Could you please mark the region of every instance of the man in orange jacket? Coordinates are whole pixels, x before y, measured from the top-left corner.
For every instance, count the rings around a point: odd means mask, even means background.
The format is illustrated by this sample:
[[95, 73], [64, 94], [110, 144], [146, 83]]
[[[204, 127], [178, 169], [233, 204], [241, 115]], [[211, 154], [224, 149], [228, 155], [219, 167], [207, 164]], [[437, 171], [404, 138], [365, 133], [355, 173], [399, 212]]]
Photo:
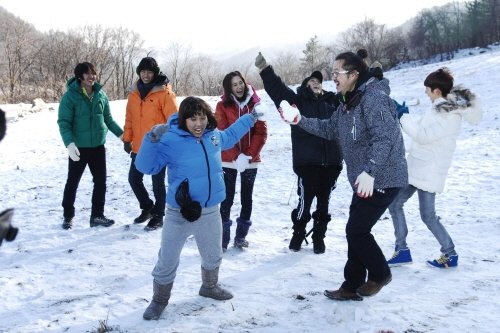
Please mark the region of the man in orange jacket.
[[151, 57], [146, 57], [141, 60], [136, 70], [139, 78], [132, 88], [127, 101], [125, 125], [123, 137], [125, 151], [130, 154], [132, 160], [130, 167], [128, 179], [132, 189], [140, 204], [141, 214], [135, 219], [133, 223], [142, 223], [150, 220], [144, 230], [154, 230], [163, 226], [163, 218], [165, 211], [165, 200], [166, 196], [165, 181], [165, 167], [159, 173], [152, 176], [152, 183], [155, 202], [151, 200], [143, 182], [144, 174], [137, 170], [135, 166], [135, 159], [141, 145], [144, 136], [155, 124], [165, 124], [170, 116], [178, 111], [176, 96], [172, 89], [167, 76], [162, 73], [155, 59]]

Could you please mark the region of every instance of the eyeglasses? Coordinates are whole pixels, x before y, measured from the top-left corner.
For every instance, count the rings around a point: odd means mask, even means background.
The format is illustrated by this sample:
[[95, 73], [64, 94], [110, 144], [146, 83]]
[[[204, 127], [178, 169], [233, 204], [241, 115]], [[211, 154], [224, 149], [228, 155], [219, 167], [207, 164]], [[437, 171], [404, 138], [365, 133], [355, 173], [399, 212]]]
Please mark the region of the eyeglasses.
[[343, 71], [334, 71], [331, 73], [333, 78], [337, 78], [339, 76], [337, 75], [344, 74], [348, 74], [352, 71], [345, 70], [341, 70]]

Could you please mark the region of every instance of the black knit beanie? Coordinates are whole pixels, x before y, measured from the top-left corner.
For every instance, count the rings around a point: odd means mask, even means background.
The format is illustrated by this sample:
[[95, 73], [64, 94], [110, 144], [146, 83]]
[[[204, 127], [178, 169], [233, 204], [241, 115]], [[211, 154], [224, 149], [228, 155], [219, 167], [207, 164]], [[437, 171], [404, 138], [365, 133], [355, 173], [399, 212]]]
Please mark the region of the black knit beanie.
[[160, 69], [155, 59], [151, 57], [144, 57], [140, 62], [136, 69], [137, 76], [138, 75], [140, 75], [141, 70], [148, 70], [153, 72], [156, 78], [160, 71]]

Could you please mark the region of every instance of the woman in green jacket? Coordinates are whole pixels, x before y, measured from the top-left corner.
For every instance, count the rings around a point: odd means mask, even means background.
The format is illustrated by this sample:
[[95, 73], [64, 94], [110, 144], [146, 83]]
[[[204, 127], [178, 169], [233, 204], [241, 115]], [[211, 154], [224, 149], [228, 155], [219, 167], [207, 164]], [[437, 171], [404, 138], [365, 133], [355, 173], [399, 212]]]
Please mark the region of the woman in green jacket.
[[68, 176], [64, 191], [63, 202], [64, 215], [63, 229], [71, 229], [73, 225], [73, 218], [75, 214], [74, 203], [79, 182], [87, 165], [88, 165], [93, 178], [94, 187], [92, 197], [92, 205], [90, 221], [90, 227], [101, 226], [110, 227], [115, 221], [104, 217], [104, 211], [106, 184], [106, 167], [105, 146], [106, 136], [108, 129], [120, 139], [123, 133], [121, 128], [113, 119], [110, 112], [109, 101], [100, 84], [96, 82], [97, 77], [94, 65], [88, 62], [78, 63], [74, 69], [74, 77], [67, 81], [67, 91], [63, 96], [59, 106], [58, 117], [58, 124], [61, 136], [69, 154]]

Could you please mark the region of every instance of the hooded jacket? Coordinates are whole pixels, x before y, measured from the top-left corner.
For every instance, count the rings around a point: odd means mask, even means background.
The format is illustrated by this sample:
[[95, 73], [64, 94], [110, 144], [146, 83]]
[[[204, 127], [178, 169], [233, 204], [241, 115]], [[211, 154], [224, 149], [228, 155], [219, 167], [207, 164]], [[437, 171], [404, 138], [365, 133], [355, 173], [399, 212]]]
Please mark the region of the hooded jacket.
[[[335, 111], [338, 105], [338, 99], [335, 93], [327, 91], [317, 97], [307, 85], [309, 77], [303, 81], [296, 93], [284, 84], [280, 77], [276, 75], [271, 65], [263, 69], [260, 73], [266, 91], [278, 108], [282, 100], [286, 100], [290, 105], [295, 104], [302, 116], [320, 119], [329, 119]], [[303, 129], [297, 126], [291, 126], [292, 155], [293, 159], [293, 166], [329, 166], [334, 165], [342, 167], [342, 154], [339, 142], [336, 138], [326, 139], [309, 133]]]
[[426, 111], [421, 117], [405, 114], [401, 117], [400, 122], [403, 130], [412, 140], [407, 158], [409, 171], [409, 183], [419, 189], [429, 192], [438, 193], [444, 190], [447, 175], [456, 146], [456, 141], [461, 129], [462, 119], [472, 124], [476, 124], [482, 119], [482, 111], [474, 95], [467, 89], [457, 86], [444, 98], [439, 98], [434, 101], [431, 108]]
[[94, 148], [105, 144], [108, 128], [114, 134], [119, 137], [123, 132], [119, 125], [113, 120], [110, 110], [108, 97], [102, 89], [102, 86], [96, 82], [93, 86], [93, 95], [92, 100], [83, 93], [79, 80], [74, 77], [67, 81], [67, 91], [63, 96], [59, 105], [57, 122], [61, 136], [65, 146], [68, 146], [73, 141], [78, 148]]
[[144, 136], [155, 124], [164, 124], [168, 121], [169, 116], [177, 112], [176, 96], [165, 75], [160, 74], [153, 89], [148, 93], [144, 99], [141, 99], [140, 93], [138, 89], [138, 80], [133, 86], [129, 94], [126, 109], [126, 115], [124, 129], [123, 141], [132, 143], [132, 151], [136, 154], [139, 150]]
[[390, 91], [388, 79], [379, 80], [370, 77], [367, 81], [361, 83], [357, 89], [350, 94], [347, 103], [342, 103], [330, 119], [324, 120], [303, 117], [297, 125], [307, 131], [326, 138], [339, 138], [342, 148], [347, 169], [348, 178], [353, 190], [357, 190], [354, 185], [357, 178], [363, 171], [374, 177], [374, 189], [401, 187], [408, 185], [408, 173], [402, 134], [396, 114], [395, 104], [389, 96]]
[[[238, 143], [230, 149], [226, 150], [222, 152], [223, 167], [235, 168], [233, 163], [241, 153], [253, 157], [250, 161], [250, 167], [257, 167], [257, 163], [261, 162], [260, 153], [267, 139], [267, 124], [263, 121], [257, 121], [254, 127], [248, 133], [244, 135]], [[232, 93], [230, 96], [223, 95], [221, 98], [222, 100], [217, 103], [216, 108], [215, 115], [217, 119], [217, 129], [224, 130], [245, 114], [251, 113], [254, 108], [260, 101], [260, 99], [252, 87], [248, 85], [249, 90], [248, 95], [243, 102], [238, 102]], [[231, 100], [230, 106], [225, 106], [223, 103], [229, 99]]]
[[142, 147], [136, 158], [135, 165], [140, 172], [147, 174], [157, 174], [166, 165], [168, 169], [168, 183], [167, 202], [171, 207], [180, 208], [175, 199], [175, 192], [184, 179], [188, 179], [189, 185], [189, 193], [193, 201], [198, 201], [202, 207], [210, 207], [218, 204], [224, 200], [226, 195], [221, 157], [221, 151], [233, 147], [238, 140], [255, 124], [252, 115], [244, 115], [228, 128], [222, 132], [217, 129], [206, 129], [202, 136], [198, 138], [178, 127], [178, 112], [170, 117], [168, 123], [170, 129], [163, 135], [158, 143], [152, 143], [147, 133], [143, 140]]

